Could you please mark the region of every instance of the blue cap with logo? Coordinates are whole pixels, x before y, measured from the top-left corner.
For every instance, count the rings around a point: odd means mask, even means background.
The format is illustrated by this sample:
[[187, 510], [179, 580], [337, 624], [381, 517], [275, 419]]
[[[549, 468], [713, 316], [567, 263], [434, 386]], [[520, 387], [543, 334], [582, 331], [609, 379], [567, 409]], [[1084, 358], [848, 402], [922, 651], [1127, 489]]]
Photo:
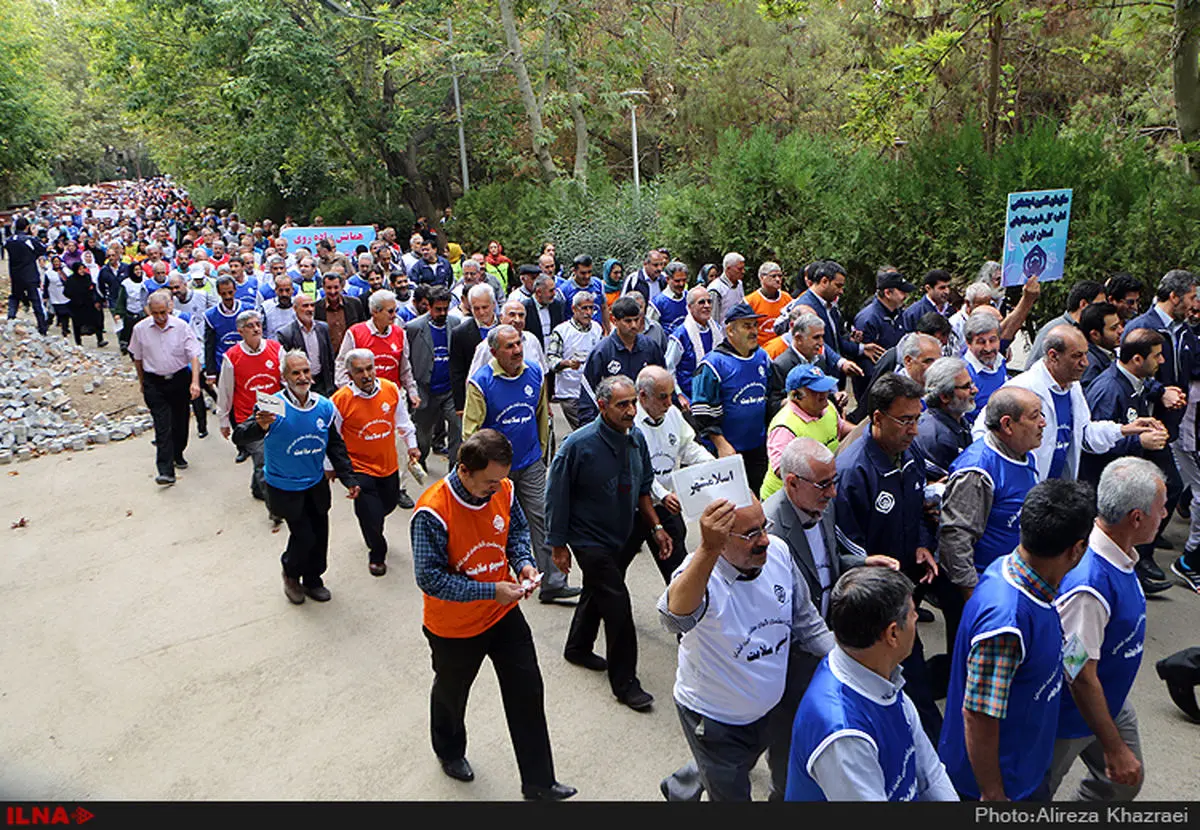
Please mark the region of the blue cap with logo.
[[837, 381], [833, 378], [826, 375], [815, 364], [801, 364], [793, 368], [786, 377], [786, 392], [790, 393], [801, 388], [806, 388], [816, 392], [830, 392], [837, 388]]

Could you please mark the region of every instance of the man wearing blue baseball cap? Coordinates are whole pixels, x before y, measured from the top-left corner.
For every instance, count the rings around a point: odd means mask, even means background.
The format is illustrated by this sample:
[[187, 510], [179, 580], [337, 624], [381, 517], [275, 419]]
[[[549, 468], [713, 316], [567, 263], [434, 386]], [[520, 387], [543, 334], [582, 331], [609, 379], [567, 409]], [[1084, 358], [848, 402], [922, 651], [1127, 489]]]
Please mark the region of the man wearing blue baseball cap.
[[837, 380], [823, 373], [815, 364], [802, 364], [793, 368], [787, 376], [785, 385], [787, 398], [768, 426], [767, 435], [768, 470], [760, 491], [760, 498], [765, 501], [782, 487], [782, 481], [778, 471], [783, 451], [795, 437], [808, 437], [827, 447], [832, 453], [837, 451], [839, 442], [853, 427], [841, 418], [836, 408], [829, 400], [829, 396], [837, 387]]
[[768, 417], [767, 399], [777, 376], [771, 369], [770, 359], [758, 345], [758, 321], [762, 318], [746, 303], [740, 302], [730, 308], [725, 318], [725, 340], [705, 356], [693, 378], [692, 411], [700, 438], [715, 450], [718, 458], [740, 454], [744, 461], [749, 484], [753, 492], [759, 491], [767, 471], [766, 437]]

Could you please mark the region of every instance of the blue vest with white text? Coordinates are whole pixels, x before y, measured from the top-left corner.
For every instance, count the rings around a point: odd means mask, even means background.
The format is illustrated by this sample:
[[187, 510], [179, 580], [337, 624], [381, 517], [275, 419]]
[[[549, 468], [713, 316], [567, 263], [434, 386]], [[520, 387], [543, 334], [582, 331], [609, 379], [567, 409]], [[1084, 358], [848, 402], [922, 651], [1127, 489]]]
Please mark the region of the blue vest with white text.
[[219, 370], [223, 355], [228, 348], [242, 340], [241, 335], [237, 332], [236, 321], [238, 314], [250, 307], [237, 300], [235, 310], [230, 314], [226, 314], [221, 304], [209, 309], [205, 312], [206, 323], [214, 330], [216, 337], [216, 343], [215, 358]]
[[654, 297], [652, 303], [658, 310], [660, 314], [660, 324], [665, 332], [672, 332], [676, 326], [680, 324], [687, 315], [687, 294], [678, 300], [672, 299], [666, 292], [661, 292]]
[[766, 442], [766, 399], [770, 360], [760, 347], [747, 359], [720, 351], [711, 351], [704, 359], [716, 372], [720, 380], [722, 409], [721, 430], [725, 438], [737, 452], [745, 452], [763, 447]]
[[[259, 282], [257, 278], [247, 275], [244, 282], [236, 285], [235, 298], [242, 301], [248, 308], [252, 308], [256, 304], [259, 293]], [[262, 286], [262, 296], [264, 300], [273, 298], [275, 294], [273, 288], [268, 286], [268, 280], [264, 280]]]
[[1073, 415], [1070, 392], [1060, 393], [1051, 391], [1057, 422], [1057, 431], [1054, 437], [1055, 443], [1055, 448], [1047, 478], [1059, 478], [1064, 471], [1073, 437]]
[[490, 362], [471, 377], [470, 382], [479, 388], [486, 401], [486, 415], [481, 427], [495, 429], [505, 435], [513, 445], [513, 472], [524, 469], [540, 459], [542, 454], [536, 414], [541, 395], [542, 373], [537, 364], [526, 364], [521, 376], [513, 378], [495, 374]]
[[903, 693], [898, 693], [890, 704], [882, 705], [868, 698], [836, 678], [826, 655], [821, 661], [805, 693], [794, 720], [785, 797], [786, 801], [827, 801], [824, 792], [808, 772], [808, 765], [816, 750], [830, 737], [840, 732], [855, 731], [868, 735], [876, 746], [888, 801], [912, 801], [916, 799], [918, 784], [916, 755], [912, 731], [904, 712]]
[[975, 408], [965, 416], [967, 422], [972, 423], [985, 406], [991, 395], [1007, 381], [1007, 373], [1003, 359], [999, 357], [996, 371], [990, 372], [978, 370], [968, 361], [966, 365], [972, 381], [976, 386], [978, 391], [975, 396]]
[[977, 800], [980, 791], [966, 750], [962, 709], [966, 682], [966, 667], [971, 648], [976, 641], [1004, 632], [1017, 634], [1022, 644], [1023, 658], [1010, 686], [1005, 717], [1000, 724], [999, 764], [1006, 796], [1012, 801], [1026, 800], [1038, 789], [1050, 768], [1063, 690], [1062, 649], [1062, 627], [1057, 609], [1019, 588], [1005, 571], [1007, 560], [1016, 553], [996, 559], [986, 570], [965, 606], [953, 650], [952, 665], [938, 752], [957, 791]]
[[429, 329], [434, 347], [433, 352], [434, 357], [430, 383], [430, 389], [433, 394], [443, 394], [451, 390], [451, 381], [449, 369], [448, 330], [446, 326], [439, 327], [431, 323]]
[[[1060, 587], [1060, 600], [1075, 592], [1087, 591], [1098, 597], [1110, 613], [1096, 670], [1111, 715], [1115, 717], [1124, 704], [1138, 672], [1143, 655], [1146, 624], [1146, 599], [1135, 571], [1123, 572], [1102, 556], [1089, 548], [1078, 565], [1067, 574]], [[1064, 693], [1057, 736], [1061, 738], [1078, 738], [1093, 734], [1077, 708], [1072, 694]]]
[[951, 478], [956, 472], [966, 469], [979, 470], [989, 478], [993, 486], [992, 504], [985, 527], [974, 547], [974, 559], [976, 570], [982, 574], [993, 561], [1015, 550], [1020, 540], [1019, 515], [1026, 495], [1038, 481], [1035, 461], [1031, 453], [1027, 453], [1026, 464], [1022, 464], [1006, 457], [988, 445], [983, 437], [973, 442], [949, 467]]
[[307, 410], [301, 410], [288, 401], [282, 391], [274, 395], [286, 403], [286, 417], [277, 417], [268, 430], [264, 442], [264, 466], [266, 482], [277, 489], [296, 492], [308, 489], [319, 483], [324, 475], [323, 467], [328, 439], [328, 429], [334, 418], [335, 408], [331, 401], [311, 391], [308, 395], [317, 402]]

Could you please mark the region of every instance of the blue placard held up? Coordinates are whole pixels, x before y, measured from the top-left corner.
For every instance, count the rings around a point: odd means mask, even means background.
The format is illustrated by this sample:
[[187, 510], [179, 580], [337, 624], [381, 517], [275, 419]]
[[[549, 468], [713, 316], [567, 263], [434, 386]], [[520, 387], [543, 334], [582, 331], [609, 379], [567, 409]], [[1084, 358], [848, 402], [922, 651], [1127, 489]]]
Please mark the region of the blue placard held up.
[[1063, 275], [1072, 197], [1072, 189], [1051, 190], [1014, 193], [1008, 194], [1002, 267], [1004, 287], [1021, 286], [1029, 277], [1037, 275], [1041, 282], [1061, 279]]
[[333, 242], [337, 251], [347, 255], [353, 255], [358, 245], [369, 245], [376, 237], [375, 227], [371, 226], [297, 226], [282, 230], [281, 234], [288, 242], [290, 250], [299, 247], [306, 247], [315, 254], [315, 245], [318, 240], [326, 238]]

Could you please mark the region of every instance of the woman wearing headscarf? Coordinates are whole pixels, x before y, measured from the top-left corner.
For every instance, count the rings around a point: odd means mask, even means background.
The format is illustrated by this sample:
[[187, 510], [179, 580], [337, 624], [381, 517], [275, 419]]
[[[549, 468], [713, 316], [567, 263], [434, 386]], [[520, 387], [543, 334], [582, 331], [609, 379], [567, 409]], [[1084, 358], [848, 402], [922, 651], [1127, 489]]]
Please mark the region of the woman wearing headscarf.
[[698, 273], [697, 285], [706, 286], [721, 275], [721, 270], [718, 265], [710, 263], [702, 266]]
[[616, 258], [609, 258], [604, 262], [602, 272], [602, 280], [606, 303], [610, 310], [614, 301], [620, 297], [624, 276], [623, 265]]
[[496, 240], [490, 240], [488, 246], [484, 266], [486, 272], [493, 275], [505, 289], [506, 293], [515, 289], [518, 284], [512, 261], [503, 254], [503, 246]]
[[64, 282], [64, 293], [67, 298], [69, 314], [73, 326], [75, 345], [82, 345], [82, 337], [86, 328], [94, 332], [97, 338], [97, 346], [102, 348], [105, 346], [101, 299], [86, 263], [81, 261], [73, 266], [71, 275]]

